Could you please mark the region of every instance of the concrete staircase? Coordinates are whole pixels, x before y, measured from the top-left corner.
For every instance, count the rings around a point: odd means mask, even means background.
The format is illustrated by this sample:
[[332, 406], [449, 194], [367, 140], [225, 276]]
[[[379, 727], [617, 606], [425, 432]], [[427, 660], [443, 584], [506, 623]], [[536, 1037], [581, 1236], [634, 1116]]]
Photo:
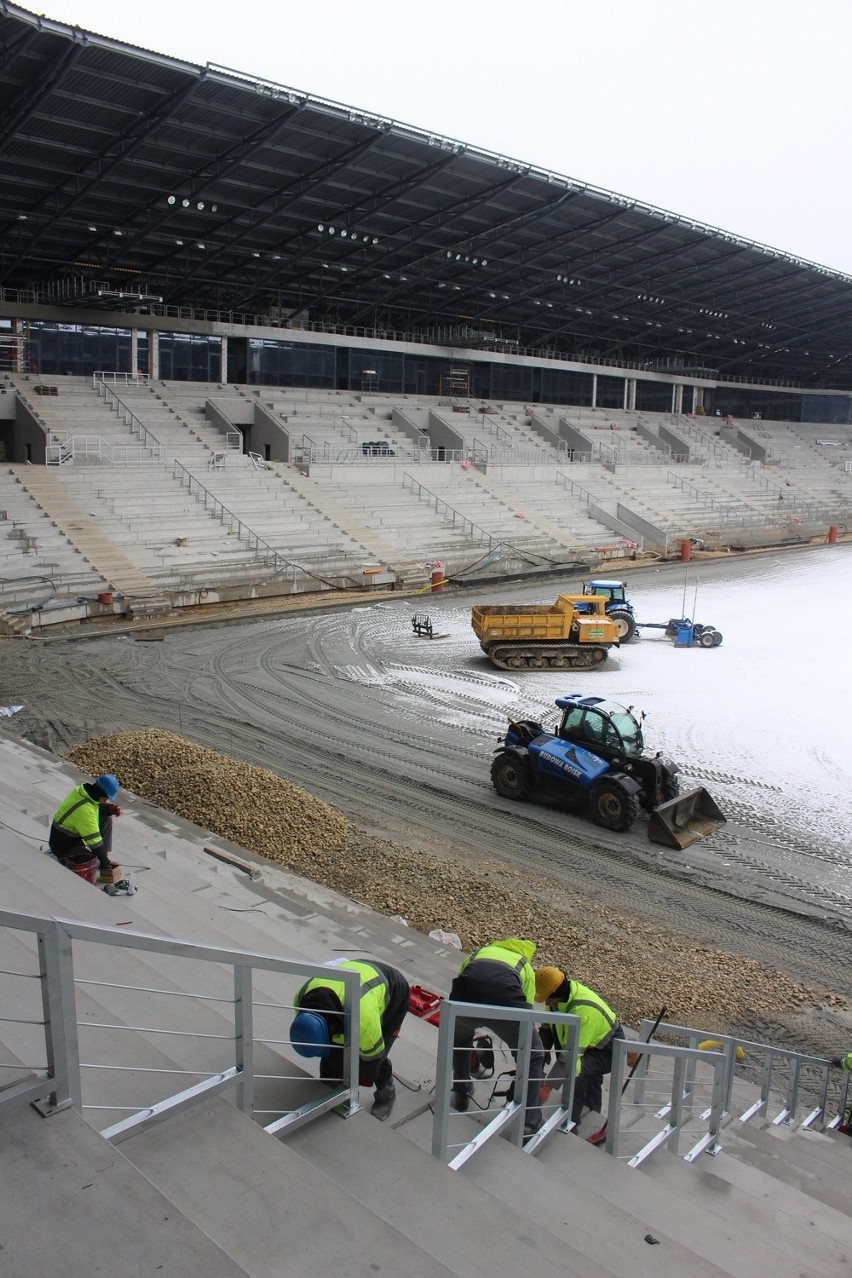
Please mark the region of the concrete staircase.
[[[539, 1270], [630, 1278], [729, 1275], [733, 1278], [812, 1278], [847, 1273], [852, 1266], [848, 1137], [787, 1127], [728, 1124], [719, 1153], [692, 1166], [661, 1150], [635, 1171], [572, 1134], [556, 1133], [533, 1159], [504, 1140], [491, 1141], [457, 1173], [430, 1156], [436, 1029], [409, 1015], [394, 1053], [398, 1100], [390, 1122], [380, 1125], [364, 1110], [345, 1120], [331, 1112], [276, 1141], [222, 1094], [112, 1146], [95, 1131], [127, 1113], [127, 1090], [149, 1089], [148, 1104], [181, 1073], [216, 1069], [232, 986], [225, 971], [189, 971], [183, 958], [75, 943], [84, 1116], [68, 1109], [43, 1120], [30, 1107], [0, 1114], [0, 1159], [4, 1188], [0, 1217], [4, 1267], [10, 1274], [162, 1273], [176, 1276], [392, 1274], [502, 1278]], [[91, 921], [121, 937], [127, 929], [321, 962], [332, 954], [368, 954], [395, 963], [413, 982], [444, 994], [459, 963], [459, 952], [280, 869], [129, 795], [120, 822], [118, 856], [135, 871], [141, 890], [135, 897], [107, 897], [58, 865], [42, 851], [49, 813], [80, 775], [53, 755], [0, 734], [0, 898], [5, 909]], [[40, 1066], [39, 984], [26, 977], [36, 957], [31, 936], [0, 928], [0, 1079], [8, 1086]], [[323, 1089], [286, 1046], [286, 996], [273, 973], [256, 973], [262, 1047], [255, 1115], [289, 1108]], [[465, 1135], [477, 1131], [477, 1118], [471, 1113], [453, 1117]], [[175, 1008], [161, 1031], [157, 1012], [167, 995]]]

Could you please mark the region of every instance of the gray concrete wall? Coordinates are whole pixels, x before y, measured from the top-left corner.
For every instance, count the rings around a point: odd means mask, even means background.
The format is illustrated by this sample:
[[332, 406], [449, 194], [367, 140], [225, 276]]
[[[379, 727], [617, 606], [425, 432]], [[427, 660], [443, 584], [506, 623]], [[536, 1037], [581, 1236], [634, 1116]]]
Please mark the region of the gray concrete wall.
[[583, 433], [564, 418], [559, 421], [559, 438], [576, 454], [580, 454], [590, 457], [593, 451], [593, 447], [591, 442]]
[[454, 430], [437, 414], [430, 410], [428, 431], [432, 450], [444, 448], [449, 451], [463, 451], [465, 446], [463, 436]]
[[667, 536], [664, 531], [633, 511], [621, 503], [617, 504], [617, 516], [623, 523], [625, 531], [621, 534], [632, 540], [641, 540], [641, 544], [647, 549], [664, 551], [667, 543]]
[[659, 427], [659, 436], [663, 443], [669, 447], [675, 455], [689, 457], [691, 452], [690, 445], [688, 441], [676, 433], [668, 426], [661, 424]]
[[7, 453], [7, 460], [14, 464], [24, 464], [28, 462], [41, 465], [45, 464], [47, 439], [45, 428], [27, 405], [15, 395], [15, 417], [11, 433], [11, 451]]

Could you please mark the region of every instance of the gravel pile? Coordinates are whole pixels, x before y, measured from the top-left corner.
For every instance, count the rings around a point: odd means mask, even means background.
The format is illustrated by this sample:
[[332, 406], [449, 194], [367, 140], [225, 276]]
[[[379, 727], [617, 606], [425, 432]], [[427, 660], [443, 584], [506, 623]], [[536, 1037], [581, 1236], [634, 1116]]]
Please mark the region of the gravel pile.
[[93, 740], [72, 750], [67, 757], [82, 770], [94, 775], [107, 771], [115, 773], [124, 788], [177, 815], [295, 871], [305, 874], [316, 858], [318, 863], [339, 853], [352, 831], [349, 822], [336, 810], [268, 770], [235, 760], [169, 732], [152, 729], [120, 733]]
[[149, 730], [104, 736], [72, 750], [67, 757], [90, 775], [112, 770], [128, 790], [287, 869], [390, 916], [402, 916], [411, 927], [426, 933], [436, 928], [458, 934], [466, 951], [507, 934], [532, 938], [538, 943], [536, 961], [552, 963], [601, 992], [630, 1026], [667, 1006], [668, 1019], [758, 1037], [761, 1025], [795, 1024], [796, 1014], [808, 1008], [845, 1008], [847, 1000], [809, 986], [754, 960], [702, 946], [674, 932], [590, 902], [547, 879], [521, 872], [495, 861], [430, 856], [358, 831], [335, 809], [267, 770], [237, 761], [168, 732]]

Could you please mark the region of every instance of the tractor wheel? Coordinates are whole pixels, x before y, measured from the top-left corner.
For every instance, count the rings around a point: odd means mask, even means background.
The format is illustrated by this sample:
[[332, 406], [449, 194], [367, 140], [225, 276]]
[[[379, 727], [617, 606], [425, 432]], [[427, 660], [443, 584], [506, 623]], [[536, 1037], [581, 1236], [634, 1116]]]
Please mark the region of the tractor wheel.
[[698, 644], [703, 648], [711, 648], [715, 646], [715, 636], [717, 632], [710, 628], [704, 628], [698, 638]]
[[623, 609], [612, 610], [607, 614], [608, 618], [616, 624], [618, 628], [618, 636], [620, 643], [628, 643], [633, 637], [636, 630], [636, 624], [633, 614]]
[[606, 829], [617, 832], [627, 831], [639, 816], [639, 801], [636, 795], [626, 793], [621, 786], [612, 781], [603, 781], [593, 788], [590, 798], [591, 815], [594, 822]]
[[664, 774], [662, 780], [661, 787], [663, 802], [667, 802], [677, 798], [680, 792], [679, 780], [677, 775]]
[[501, 797], [513, 800], [525, 800], [532, 790], [532, 774], [528, 765], [522, 760], [510, 754], [503, 754], [494, 759], [491, 769], [491, 778], [495, 789]]

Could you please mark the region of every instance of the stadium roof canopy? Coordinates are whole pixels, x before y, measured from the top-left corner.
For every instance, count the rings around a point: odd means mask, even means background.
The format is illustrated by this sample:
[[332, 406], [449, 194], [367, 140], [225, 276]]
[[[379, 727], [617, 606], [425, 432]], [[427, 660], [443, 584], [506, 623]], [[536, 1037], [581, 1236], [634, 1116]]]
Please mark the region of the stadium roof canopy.
[[113, 281], [114, 289], [180, 306], [415, 332], [453, 335], [573, 356], [817, 387], [852, 388], [852, 278], [611, 192], [465, 144], [215, 65], [197, 66], [52, 21], [0, 0], [0, 297], [91, 306], [98, 296], [93, 281]]

